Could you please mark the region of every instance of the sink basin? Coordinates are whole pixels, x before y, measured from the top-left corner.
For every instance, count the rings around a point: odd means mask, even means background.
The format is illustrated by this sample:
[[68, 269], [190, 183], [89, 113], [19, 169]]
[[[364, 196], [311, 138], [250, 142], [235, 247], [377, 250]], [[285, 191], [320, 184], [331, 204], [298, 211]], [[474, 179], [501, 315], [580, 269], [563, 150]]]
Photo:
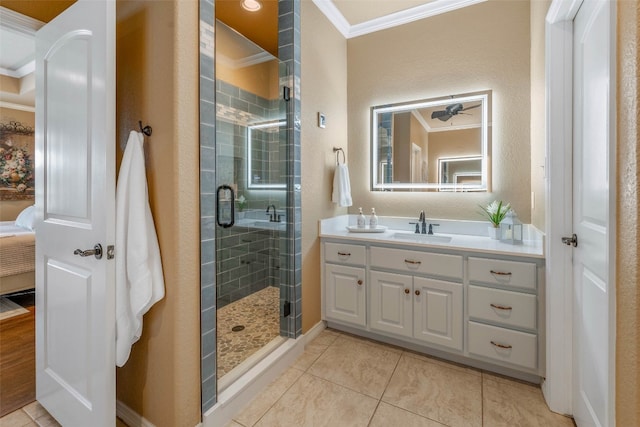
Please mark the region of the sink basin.
[[412, 242], [427, 243], [448, 243], [453, 239], [449, 236], [439, 235], [435, 234], [431, 235], [427, 234], [419, 234], [408, 232], [395, 232], [390, 238], [395, 239]]

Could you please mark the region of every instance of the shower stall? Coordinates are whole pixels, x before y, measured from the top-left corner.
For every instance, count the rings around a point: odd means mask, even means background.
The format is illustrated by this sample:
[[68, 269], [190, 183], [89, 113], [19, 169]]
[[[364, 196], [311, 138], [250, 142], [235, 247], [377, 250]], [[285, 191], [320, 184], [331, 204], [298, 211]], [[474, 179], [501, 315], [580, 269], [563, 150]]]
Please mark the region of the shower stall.
[[[299, 110], [299, 100], [294, 100], [292, 90], [299, 64], [295, 65], [293, 50], [280, 40], [278, 58], [254, 43], [234, 28], [213, 17], [213, 3], [201, 0], [200, 43], [201, 201], [202, 401], [204, 413], [216, 403], [218, 394], [232, 384], [287, 339], [297, 337], [301, 331], [300, 294], [300, 201], [299, 136], [294, 118]], [[293, 32], [295, 20], [282, 19], [286, 15], [299, 17], [294, 1], [279, 1], [279, 39]]]

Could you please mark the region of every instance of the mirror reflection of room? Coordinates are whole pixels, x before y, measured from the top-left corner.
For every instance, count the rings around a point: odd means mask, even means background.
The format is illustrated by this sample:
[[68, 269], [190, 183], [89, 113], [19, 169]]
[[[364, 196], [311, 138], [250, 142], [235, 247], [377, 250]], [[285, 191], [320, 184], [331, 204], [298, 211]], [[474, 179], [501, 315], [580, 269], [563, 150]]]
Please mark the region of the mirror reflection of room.
[[489, 154], [491, 91], [474, 94], [458, 95], [451, 97], [372, 107], [372, 191], [489, 191], [489, 181], [486, 160]]

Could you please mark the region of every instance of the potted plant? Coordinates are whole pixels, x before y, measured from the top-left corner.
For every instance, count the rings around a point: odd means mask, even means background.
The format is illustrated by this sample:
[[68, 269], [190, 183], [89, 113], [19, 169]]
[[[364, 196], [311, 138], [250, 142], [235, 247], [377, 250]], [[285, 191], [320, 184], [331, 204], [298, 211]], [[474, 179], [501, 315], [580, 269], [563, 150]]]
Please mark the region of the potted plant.
[[238, 209], [238, 218], [240, 219], [244, 218], [245, 214], [244, 210], [246, 207], [248, 202], [246, 198], [242, 195], [241, 195], [237, 198], [236, 202]]
[[496, 240], [499, 238], [500, 222], [504, 219], [506, 215], [511, 209], [510, 203], [504, 203], [500, 199], [500, 201], [495, 200], [487, 206], [480, 206], [482, 210], [482, 215], [488, 219], [491, 224], [488, 228], [489, 237]]

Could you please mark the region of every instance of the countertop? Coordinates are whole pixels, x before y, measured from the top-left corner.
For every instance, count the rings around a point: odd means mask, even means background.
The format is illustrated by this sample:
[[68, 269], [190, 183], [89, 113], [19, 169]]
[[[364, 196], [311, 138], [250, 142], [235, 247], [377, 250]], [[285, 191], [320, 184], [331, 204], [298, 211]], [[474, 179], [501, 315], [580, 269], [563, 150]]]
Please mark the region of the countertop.
[[[435, 241], [430, 241], [428, 236], [424, 236], [429, 241], [412, 241], [413, 230], [415, 226], [408, 223], [415, 222], [415, 218], [391, 217], [378, 217], [378, 224], [387, 229], [383, 232], [369, 233], [360, 232], [356, 233], [348, 231], [347, 226], [353, 226], [356, 222], [356, 215], [343, 215], [319, 221], [319, 234], [321, 238], [331, 238], [364, 243], [374, 243], [391, 245], [458, 250], [534, 258], [544, 258], [544, 234], [530, 225], [525, 225], [524, 230], [525, 239], [522, 244], [512, 244], [490, 239], [487, 230], [489, 222], [473, 221], [457, 221], [441, 219], [431, 219], [426, 222], [439, 225], [435, 229]], [[450, 242], [438, 241], [438, 237], [451, 238]], [[415, 235], [415, 239], [421, 239], [420, 235]], [[396, 234], [403, 234], [399, 239]]]

